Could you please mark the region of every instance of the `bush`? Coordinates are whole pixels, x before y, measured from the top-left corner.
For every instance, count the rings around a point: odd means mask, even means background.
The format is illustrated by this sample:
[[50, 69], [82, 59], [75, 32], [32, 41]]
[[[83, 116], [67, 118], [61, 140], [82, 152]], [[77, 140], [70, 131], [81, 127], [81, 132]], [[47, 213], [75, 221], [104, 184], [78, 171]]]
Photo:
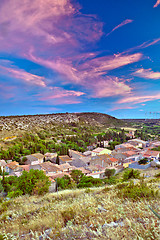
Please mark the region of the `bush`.
[[7, 196], [10, 198], [14, 198], [22, 195], [24, 193], [20, 190], [16, 190], [16, 191], [9, 192]]
[[158, 178], [160, 177], [160, 173], [159, 173], [154, 176]]
[[140, 178], [140, 171], [132, 169], [128, 169], [124, 172], [123, 177], [123, 181], [126, 181], [132, 178]]
[[108, 179], [115, 174], [115, 169], [107, 169], [106, 167], [105, 172], [105, 176], [109, 177], [108, 178]]
[[105, 184], [111, 185], [116, 184], [118, 180], [113, 176], [112, 177], [108, 178], [110, 179], [106, 178], [103, 180]]
[[17, 189], [22, 191], [24, 196], [24, 194], [30, 194], [28, 195], [35, 194], [41, 194], [45, 193], [49, 191], [49, 187], [51, 183], [49, 180], [49, 179], [42, 170], [35, 170], [31, 169], [29, 172], [25, 171], [24, 170], [22, 174], [18, 179]]
[[148, 185], [143, 182], [140, 184], [135, 184], [135, 186], [133, 182], [129, 182], [131, 183], [129, 184], [125, 187], [124, 188], [119, 190], [117, 194], [118, 197], [123, 198], [123, 199], [128, 198], [136, 200], [143, 198], [148, 199], [154, 198], [159, 196], [159, 194], [158, 190], [156, 191], [147, 186]]
[[144, 158], [138, 161], [138, 162], [141, 166], [141, 164], [145, 164], [148, 163], [148, 159], [146, 158]]

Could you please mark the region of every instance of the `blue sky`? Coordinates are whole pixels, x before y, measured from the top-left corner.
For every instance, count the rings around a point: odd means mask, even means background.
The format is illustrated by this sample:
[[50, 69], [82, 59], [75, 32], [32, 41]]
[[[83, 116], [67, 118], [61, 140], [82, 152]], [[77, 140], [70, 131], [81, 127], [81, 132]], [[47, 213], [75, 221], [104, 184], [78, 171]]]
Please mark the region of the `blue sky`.
[[160, 33], [159, 29], [160, 19], [160, 0], [145, 0], [140, 1], [136, 0], [111, 1], [107, 0], [81, 0], [77, 1], [73, 0], [27, 0], [23, 1], [17, 0], [6, 0], [0, 3], [0, 115], [14, 115], [47, 113], [66, 112], [98, 112], [106, 113], [119, 118], [145, 118], [146, 113], [153, 112], [159, 112], [160, 102]]

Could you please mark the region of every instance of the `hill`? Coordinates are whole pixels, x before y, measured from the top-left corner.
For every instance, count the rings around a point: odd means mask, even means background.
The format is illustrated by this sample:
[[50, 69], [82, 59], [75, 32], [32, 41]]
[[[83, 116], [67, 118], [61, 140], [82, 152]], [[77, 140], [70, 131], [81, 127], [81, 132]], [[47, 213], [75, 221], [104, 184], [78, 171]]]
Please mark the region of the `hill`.
[[[86, 189], [81, 189], [60, 191], [59, 193], [52, 193], [41, 196], [23, 196], [0, 203], [0, 223], [1, 229], [4, 233], [5, 238], [0, 233], [0, 239], [50, 239], [62, 240], [79, 239], [98, 239], [102, 240], [107, 239], [125, 239], [130, 240], [135, 239], [159, 239], [160, 231], [158, 218], [152, 213], [148, 207], [149, 204], [156, 212], [159, 212], [160, 202], [158, 197], [154, 196], [153, 191], [158, 189], [159, 180], [155, 181], [149, 180], [148, 187], [152, 188], [146, 191], [141, 195], [140, 194], [142, 188], [138, 185], [133, 184], [132, 187], [135, 188], [140, 199], [135, 198], [137, 193], [132, 192], [134, 199], [130, 199], [127, 194], [125, 198], [121, 193], [125, 187], [124, 183], [115, 186]], [[126, 194], [131, 193], [132, 188], [128, 187]], [[146, 189], [145, 184], [143, 189]]]
[[55, 126], [59, 128], [63, 128], [76, 127], [82, 126], [100, 128], [119, 126], [123, 125], [123, 121], [117, 119], [111, 116], [106, 114], [90, 112], [86, 113], [59, 113], [53, 114], [35, 115], [13, 116], [1, 116], [0, 119], [0, 138], [2, 138], [10, 136], [19, 135], [24, 132], [28, 131], [33, 133], [38, 131], [49, 130], [55, 128]]

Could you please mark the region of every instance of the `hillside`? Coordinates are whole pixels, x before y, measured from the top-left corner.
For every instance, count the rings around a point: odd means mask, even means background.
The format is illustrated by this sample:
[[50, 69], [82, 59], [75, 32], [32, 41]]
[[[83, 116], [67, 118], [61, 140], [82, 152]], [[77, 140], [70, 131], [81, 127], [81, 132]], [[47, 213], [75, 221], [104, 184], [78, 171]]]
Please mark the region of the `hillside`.
[[6, 117], [2, 116], [0, 118], [0, 138], [3, 138], [7, 136], [19, 135], [25, 131], [29, 131], [33, 133], [37, 131], [48, 130], [49, 130], [55, 127], [65, 128], [82, 126], [100, 128], [109, 127], [120, 126], [124, 124], [123, 121], [117, 119], [109, 115], [100, 113], [59, 113], [55, 114], [34, 115], [14, 116], [10, 116]]
[[[154, 190], [149, 190], [138, 199], [135, 199], [136, 195], [133, 191], [134, 199], [128, 198], [121, 195], [122, 188], [124, 188], [124, 183], [116, 186], [94, 188], [88, 189], [67, 190], [41, 196], [23, 196], [0, 203], [0, 210], [1, 214], [0, 221], [1, 230], [6, 234], [3, 234], [4, 238], [0, 235], [1, 239], [52, 239], [58, 240], [91, 239], [98, 239], [102, 240], [107, 239], [124, 239], [131, 240], [146, 239], [150, 240], [159, 239], [160, 234], [159, 221], [157, 217], [152, 213], [148, 207], [149, 204], [158, 214], [160, 207], [159, 197], [157, 196], [159, 181], [157, 178], [157, 182], [150, 180], [148, 183], [148, 187], [156, 190], [156, 195], [152, 194]], [[140, 197], [140, 184], [137, 189], [137, 193]]]

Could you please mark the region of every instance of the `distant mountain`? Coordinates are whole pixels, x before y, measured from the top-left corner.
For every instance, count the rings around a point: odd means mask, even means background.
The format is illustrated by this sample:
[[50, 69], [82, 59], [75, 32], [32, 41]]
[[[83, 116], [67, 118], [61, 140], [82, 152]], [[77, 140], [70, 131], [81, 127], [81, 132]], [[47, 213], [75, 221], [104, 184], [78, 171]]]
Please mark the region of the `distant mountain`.
[[81, 126], [102, 127], [110, 127], [121, 126], [125, 123], [121, 120], [116, 119], [116, 118], [106, 114], [100, 113], [90, 112], [86, 112], [84, 113], [60, 113], [52, 114], [34, 115], [12, 116], [1, 116], [0, 119], [0, 137], [3, 137], [3, 133], [11, 132], [17, 135], [18, 133], [26, 131], [31, 131], [42, 130], [47, 128], [50, 129], [55, 126], [59, 126], [62, 128]]

